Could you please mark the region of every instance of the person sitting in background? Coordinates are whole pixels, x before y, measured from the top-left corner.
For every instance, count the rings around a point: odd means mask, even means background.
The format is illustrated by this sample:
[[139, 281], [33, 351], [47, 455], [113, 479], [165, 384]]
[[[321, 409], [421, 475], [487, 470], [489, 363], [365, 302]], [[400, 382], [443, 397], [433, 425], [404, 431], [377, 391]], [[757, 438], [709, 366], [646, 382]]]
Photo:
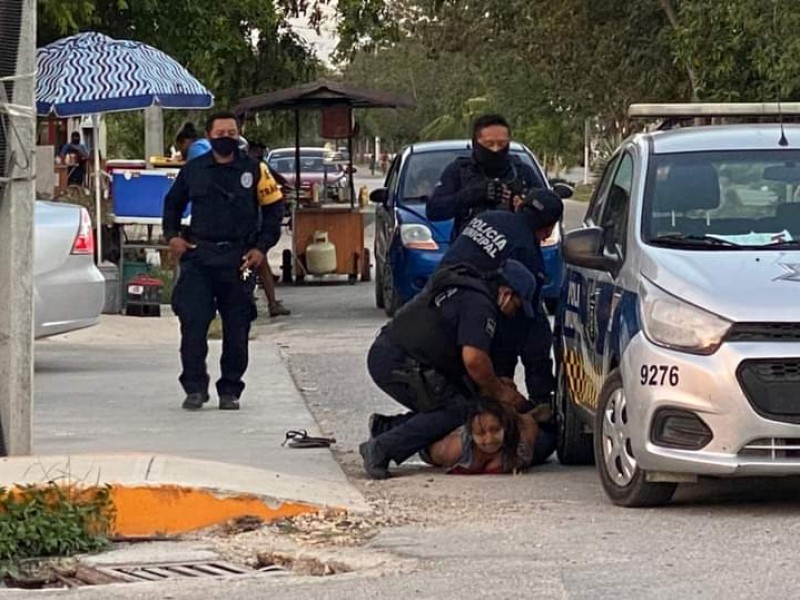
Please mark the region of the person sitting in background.
[[420, 453], [422, 460], [433, 466], [445, 468], [448, 474], [494, 474], [515, 473], [544, 462], [550, 453], [549, 446], [541, 448], [537, 445], [539, 430], [536, 411], [520, 414], [514, 413], [496, 402], [482, 397], [468, 414], [465, 424]]
[[186, 162], [203, 155], [211, 151], [211, 147], [210, 143], [207, 139], [200, 136], [193, 123], [187, 122], [178, 133], [176, 137], [176, 147], [180, 153], [182, 158]]
[[81, 137], [79, 132], [75, 131], [71, 135], [70, 143], [63, 145], [59, 153], [59, 157], [68, 165], [68, 186], [83, 186], [86, 174], [86, 165], [89, 154], [88, 150], [85, 145], [81, 143]]

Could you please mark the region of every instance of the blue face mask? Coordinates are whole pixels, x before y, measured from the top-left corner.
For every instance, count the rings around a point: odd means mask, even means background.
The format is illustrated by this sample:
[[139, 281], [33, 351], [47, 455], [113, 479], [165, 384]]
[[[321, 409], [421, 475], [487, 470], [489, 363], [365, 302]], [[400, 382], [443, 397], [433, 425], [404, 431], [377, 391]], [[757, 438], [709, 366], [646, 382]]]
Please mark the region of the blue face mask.
[[231, 137], [220, 137], [218, 138], [214, 138], [209, 140], [211, 146], [214, 152], [219, 155], [225, 157], [232, 155], [238, 148], [238, 140]]

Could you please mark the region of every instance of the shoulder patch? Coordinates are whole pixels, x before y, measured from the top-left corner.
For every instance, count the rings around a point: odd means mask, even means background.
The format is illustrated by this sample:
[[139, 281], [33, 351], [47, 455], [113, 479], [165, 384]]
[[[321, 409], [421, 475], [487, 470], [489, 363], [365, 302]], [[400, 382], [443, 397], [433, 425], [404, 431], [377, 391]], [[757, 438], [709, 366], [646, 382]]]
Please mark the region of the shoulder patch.
[[260, 175], [257, 187], [258, 204], [264, 206], [272, 204], [279, 201], [283, 198], [282, 194], [278, 185], [269, 172], [265, 163], [259, 162]]
[[486, 321], [485, 328], [486, 333], [492, 338], [494, 337], [496, 330], [497, 322], [493, 317], [489, 317]]

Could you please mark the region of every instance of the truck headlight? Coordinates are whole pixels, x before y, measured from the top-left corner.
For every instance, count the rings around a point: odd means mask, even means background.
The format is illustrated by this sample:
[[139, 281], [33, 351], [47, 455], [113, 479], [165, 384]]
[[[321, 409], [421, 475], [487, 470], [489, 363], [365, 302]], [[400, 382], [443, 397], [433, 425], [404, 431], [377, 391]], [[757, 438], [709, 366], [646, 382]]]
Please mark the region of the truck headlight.
[[427, 226], [420, 224], [404, 224], [400, 226], [400, 236], [403, 246], [410, 249], [435, 250], [440, 248], [433, 238], [432, 232]]
[[644, 278], [640, 288], [640, 313], [644, 332], [648, 339], [657, 345], [685, 352], [706, 355], [712, 354], [717, 350], [730, 327], [730, 322], [714, 314], [688, 303], [673, 296]]

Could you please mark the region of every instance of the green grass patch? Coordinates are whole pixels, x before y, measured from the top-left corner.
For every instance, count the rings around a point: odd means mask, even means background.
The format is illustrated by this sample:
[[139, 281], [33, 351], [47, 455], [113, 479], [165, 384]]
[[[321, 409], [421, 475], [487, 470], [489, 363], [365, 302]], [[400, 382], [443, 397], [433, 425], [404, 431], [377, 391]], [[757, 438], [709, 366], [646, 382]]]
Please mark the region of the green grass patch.
[[574, 192], [571, 198], [573, 200], [581, 202], [587, 202], [589, 201], [594, 190], [594, 185], [585, 185], [581, 184], [574, 187]]
[[107, 486], [85, 490], [72, 487], [62, 487], [52, 482], [45, 485], [27, 486], [11, 489], [0, 488], [0, 570], [6, 573], [13, 573], [20, 562], [30, 558], [63, 557], [81, 553], [97, 552], [109, 546], [109, 538], [115, 514], [111, 494], [111, 488]]

